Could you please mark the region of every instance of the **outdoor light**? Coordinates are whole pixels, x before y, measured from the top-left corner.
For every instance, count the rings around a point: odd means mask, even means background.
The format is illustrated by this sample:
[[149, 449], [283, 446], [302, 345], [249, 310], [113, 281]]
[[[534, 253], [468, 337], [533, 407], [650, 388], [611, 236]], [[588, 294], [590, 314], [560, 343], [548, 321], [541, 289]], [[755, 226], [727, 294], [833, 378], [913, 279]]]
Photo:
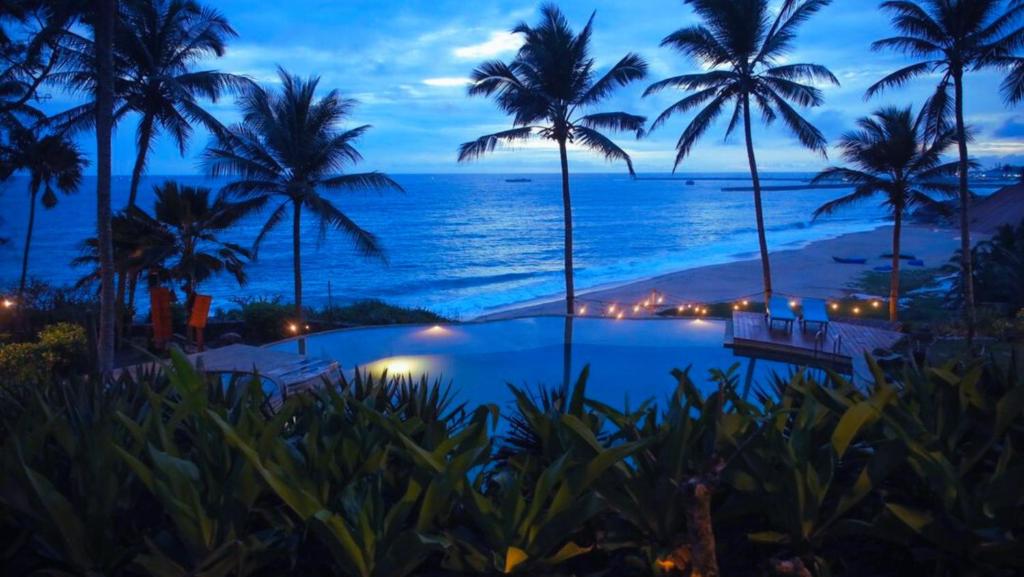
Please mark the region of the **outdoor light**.
[[734, 305], [733, 308], [734, 311], [738, 311], [740, 307], [738, 306], [740, 305]]
[[873, 307], [875, 308], [879, 308], [880, 306], [880, 302], [878, 301], [874, 301], [872, 304]]
[[623, 318], [623, 314], [624, 313], [620, 312], [616, 315], [616, 319], [617, 319], [621, 320]]
[[14, 301], [8, 298], [4, 298], [2, 302], [4, 308], [10, 308], [14, 307], [15, 303]]
[[664, 297], [660, 296], [657, 299], [657, 303], [660, 304], [662, 304], [664, 301]]
[[855, 314], [860, 314], [860, 308], [858, 307], [854, 307], [852, 311]]
[[615, 304], [611, 304], [613, 305], [609, 306], [608, 311], [609, 314], [613, 314], [616, 310], [616, 306]]
[[645, 300], [643, 304], [644, 308], [648, 308], [650, 305], [650, 300]]
[[745, 307], [748, 306], [749, 302], [747, 300], [743, 300], [741, 304]]
[[289, 331], [293, 333], [297, 333], [298, 331], [298, 327], [295, 323], [290, 323], [288, 329], [289, 327]]
[[790, 300], [789, 304], [791, 308], [795, 308], [797, 305], [798, 304], [796, 300]]
[[587, 307], [584, 305], [579, 308], [579, 314], [581, 315], [585, 315], [587, 310]]
[[640, 306], [641, 305], [636, 305], [633, 307], [633, 311], [634, 313], [639, 312]]
[[833, 311], [834, 310], [838, 310], [839, 309], [839, 305], [836, 303], [832, 303], [831, 307]]

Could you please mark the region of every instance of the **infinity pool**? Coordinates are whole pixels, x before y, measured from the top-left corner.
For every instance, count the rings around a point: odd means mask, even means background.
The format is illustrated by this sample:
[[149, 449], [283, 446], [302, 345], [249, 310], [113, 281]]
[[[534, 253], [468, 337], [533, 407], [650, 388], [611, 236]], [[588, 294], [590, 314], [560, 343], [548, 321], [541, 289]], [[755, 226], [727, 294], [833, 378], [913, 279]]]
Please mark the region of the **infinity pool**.
[[[306, 336], [307, 354], [340, 362], [347, 376], [357, 367], [376, 375], [384, 371], [417, 377], [424, 374], [453, 383], [461, 399], [472, 404], [491, 402], [502, 404], [511, 398], [506, 383], [531, 387], [556, 386], [563, 382], [566, 363], [566, 321], [559, 317], [539, 317], [491, 322], [447, 325], [380, 327], [342, 330]], [[645, 320], [575, 319], [571, 324], [570, 366], [573, 381], [585, 365], [591, 365], [588, 396], [621, 407], [626, 400], [633, 406], [649, 398], [662, 399], [674, 390], [675, 382], [670, 370], [692, 366], [690, 375], [698, 385], [710, 390], [709, 369], [726, 369], [738, 361], [741, 383], [745, 378], [749, 360], [736, 357], [724, 347], [725, 321], [685, 319]], [[761, 382], [773, 372], [788, 372], [786, 365], [758, 360], [754, 368], [754, 383]], [[296, 339], [273, 344], [275, 350], [298, 352]]]

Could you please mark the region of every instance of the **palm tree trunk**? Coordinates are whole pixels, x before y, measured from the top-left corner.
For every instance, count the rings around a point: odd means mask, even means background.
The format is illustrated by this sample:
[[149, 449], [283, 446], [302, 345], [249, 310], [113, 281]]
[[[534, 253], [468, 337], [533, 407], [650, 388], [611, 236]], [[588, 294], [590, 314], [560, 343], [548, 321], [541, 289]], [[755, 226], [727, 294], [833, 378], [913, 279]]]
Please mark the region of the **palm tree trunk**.
[[[293, 255], [294, 279], [295, 323], [300, 334], [304, 328], [304, 317], [302, 302], [301, 249], [300, 251], [301, 209], [301, 204], [295, 200], [293, 210]], [[305, 354], [305, 340], [301, 337], [298, 341], [299, 354]]]
[[135, 206], [137, 197], [137, 193], [142, 173], [144, 169], [149, 146], [151, 140], [154, 120], [152, 115], [146, 114], [140, 123], [138, 131], [138, 150], [131, 178], [129, 198], [127, 206], [129, 209]]
[[30, 245], [33, 233], [37, 196], [37, 191], [32, 191], [30, 198], [30, 207], [23, 256], [21, 274], [18, 293], [19, 303], [24, 292], [26, 284], [30, 249]]
[[568, 163], [566, 142], [563, 138], [559, 143], [562, 183], [562, 193], [564, 217], [564, 266], [566, 297], [566, 314], [572, 316], [575, 312], [575, 303], [573, 256], [573, 224], [569, 178], [569, 168]]
[[973, 267], [971, 249], [969, 212], [970, 194], [968, 186], [968, 152], [963, 103], [964, 99], [962, 71], [954, 74], [956, 127], [959, 153], [960, 217], [962, 286], [968, 332], [967, 337], [969, 347], [973, 342], [975, 332], [976, 316], [973, 277]]
[[902, 216], [902, 209], [898, 209], [894, 221], [892, 252], [892, 265], [891, 282], [889, 300], [889, 313], [890, 321], [895, 322], [898, 320], [898, 307], [900, 276], [900, 262], [901, 240]]
[[757, 227], [765, 296], [766, 302], [772, 296], [772, 285], [770, 263], [766, 235], [761, 194], [761, 188], [753, 143], [751, 121], [749, 95], [744, 94], [743, 108], [744, 112], [744, 125], [748, 162], [752, 180]]
[[113, 121], [113, 41], [117, 0], [98, 0], [95, 33], [97, 85], [96, 90], [97, 187], [97, 232], [100, 272], [100, 315], [97, 351], [98, 370], [103, 374], [109, 373], [114, 366], [115, 313], [114, 274], [111, 221], [111, 137]]

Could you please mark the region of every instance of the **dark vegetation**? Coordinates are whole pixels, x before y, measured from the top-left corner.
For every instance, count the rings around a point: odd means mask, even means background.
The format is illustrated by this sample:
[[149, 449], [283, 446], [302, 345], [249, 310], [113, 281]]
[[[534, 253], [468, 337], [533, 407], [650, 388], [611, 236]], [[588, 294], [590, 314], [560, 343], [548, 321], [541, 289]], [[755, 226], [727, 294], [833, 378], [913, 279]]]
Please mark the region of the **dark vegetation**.
[[1015, 575], [1023, 569], [1024, 456], [1024, 384], [1016, 372], [1003, 372], [985, 361], [950, 362], [886, 375], [875, 366], [874, 382], [862, 390], [836, 377], [820, 383], [799, 372], [763, 385], [752, 400], [740, 398], [733, 372], [714, 372], [710, 387], [699, 387], [687, 372], [676, 372], [673, 396], [624, 411], [586, 397], [586, 370], [572, 389], [535, 398], [515, 388], [512, 408], [457, 406], [449, 389], [427, 381], [355, 379], [287, 400], [278, 412], [271, 411], [256, 381], [207, 382], [178, 356], [166, 376], [140, 374], [137, 381], [101, 381], [58, 367], [38, 384], [6, 379], [0, 385], [0, 459], [5, 473], [0, 488], [0, 534], [6, 536], [2, 562], [9, 574], [137, 576], [236, 575], [330, 575], [391, 577], [439, 575]]

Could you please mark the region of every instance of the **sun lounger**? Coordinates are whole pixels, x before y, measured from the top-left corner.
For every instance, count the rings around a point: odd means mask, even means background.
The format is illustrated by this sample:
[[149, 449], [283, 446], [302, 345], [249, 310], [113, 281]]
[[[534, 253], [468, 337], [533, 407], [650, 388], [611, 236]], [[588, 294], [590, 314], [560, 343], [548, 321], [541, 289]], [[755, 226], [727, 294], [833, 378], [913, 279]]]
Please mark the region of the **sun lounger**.
[[802, 308], [803, 308], [801, 322], [802, 329], [806, 331], [809, 325], [816, 325], [822, 329], [827, 331], [830, 320], [827, 311], [826, 304], [824, 301], [816, 299], [803, 299]]
[[774, 296], [769, 299], [766, 314], [766, 319], [769, 324], [769, 330], [773, 328], [776, 322], [782, 323], [785, 329], [792, 331], [793, 323], [797, 320], [787, 298]]
[[842, 257], [832, 256], [833, 260], [837, 263], [842, 264], [866, 264], [867, 260], [866, 258], [852, 257]]

